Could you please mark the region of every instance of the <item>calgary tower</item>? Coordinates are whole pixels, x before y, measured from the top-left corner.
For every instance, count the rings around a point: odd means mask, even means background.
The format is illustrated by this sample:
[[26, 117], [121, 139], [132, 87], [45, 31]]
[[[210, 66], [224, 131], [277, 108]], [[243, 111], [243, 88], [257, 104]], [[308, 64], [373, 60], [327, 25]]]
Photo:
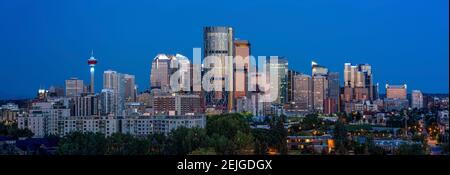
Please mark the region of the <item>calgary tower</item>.
[[90, 93], [93, 94], [94, 94], [94, 79], [95, 65], [97, 64], [97, 60], [95, 59], [93, 55], [93, 51], [91, 51], [91, 55], [89, 59], [88, 60], [88, 64], [90, 68]]

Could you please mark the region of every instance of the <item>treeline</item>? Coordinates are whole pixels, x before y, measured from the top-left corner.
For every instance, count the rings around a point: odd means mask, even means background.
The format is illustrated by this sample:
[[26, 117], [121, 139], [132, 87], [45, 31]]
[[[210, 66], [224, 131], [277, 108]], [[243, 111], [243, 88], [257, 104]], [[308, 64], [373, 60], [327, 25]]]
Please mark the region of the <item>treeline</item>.
[[222, 115], [207, 116], [207, 123], [205, 128], [191, 128], [181, 127], [174, 130], [168, 135], [158, 134], [151, 134], [144, 138], [138, 138], [128, 134], [116, 133], [109, 137], [99, 133], [86, 133], [74, 132], [64, 137], [60, 140], [57, 153], [63, 155], [185, 155], [190, 154], [213, 155], [255, 154], [262, 155], [268, 153], [269, 149], [275, 150], [280, 154], [287, 154], [287, 147], [286, 143], [287, 131], [284, 126], [285, 117], [275, 117], [271, 118], [269, 124], [271, 129], [251, 129], [248, 121], [248, 116], [241, 114], [224, 114]]
[[0, 136], [5, 136], [12, 139], [17, 139], [20, 137], [32, 137], [34, 134], [28, 129], [19, 129], [17, 123], [4, 122], [0, 122]]

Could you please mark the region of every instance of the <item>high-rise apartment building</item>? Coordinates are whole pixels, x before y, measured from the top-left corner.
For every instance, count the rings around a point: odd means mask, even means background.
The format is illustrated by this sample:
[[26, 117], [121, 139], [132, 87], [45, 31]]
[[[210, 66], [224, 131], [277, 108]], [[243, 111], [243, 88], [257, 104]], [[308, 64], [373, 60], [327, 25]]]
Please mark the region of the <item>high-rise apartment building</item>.
[[171, 115], [169, 116], [178, 115], [190, 115], [202, 113], [202, 110], [200, 104], [200, 96], [196, 95], [180, 95], [176, 94], [178, 95], [169, 95], [155, 96], [154, 99], [154, 107], [155, 115]]
[[117, 108], [116, 101], [115, 103], [116, 98], [115, 93], [113, 89], [102, 89], [99, 98], [100, 114], [103, 115], [112, 115], [116, 114]]
[[324, 108], [324, 100], [326, 99], [328, 90], [328, 86], [327, 77], [325, 76], [319, 75], [312, 77], [313, 81], [313, 105], [314, 111], [321, 112], [323, 112]]
[[313, 84], [311, 76], [303, 74], [299, 74], [294, 76], [294, 86], [293, 90], [294, 102], [294, 108], [300, 111], [307, 112], [312, 111], [313, 107], [313, 98], [312, 94], [313, 90]]
[[100, 111], [101, 107], [99, 101], [99, 97], [100, 96], [92, 94], [88, 94], [90, 95], [72, 97], [71, 99], [70, 112], [71, 116], [89, 116], [100, 115]]
[[134, 102], [136, 101], [137, 91], [136, 93], [137, 89], [135, 82], [135, 77], [134, 75], [124, 74], [125, 86], [125, 98], [127, 102]]
[[411, 107], [413, 108], [420, 109], [424, 107], [423, 104], [424, 104], [423, 101], [423, 95], [421, 91], [419, 90], [412, 90], [411, 97]]
[[325, 100], [328, 96], [328, 88], [329, 84], [328, 81], [328, 77], [329, 71], [328, 73], [328, 68], [324, 67], [313, 61], [311, 64], [312, 70], [313, 93], [313, 107], [314, 111], [320, 112], [324, 112], [324, 104]]
[[79, 80], [78, 78], [74, 77], [67, 80], [65, 80], [66, 96], [70, 97], [79, 96], [84, 92], [84, 87], [83, 80]]
[[126, 98], [125, 97], [125, 75], [111, 70], [106, 70], [108, 71], [104, 71], [103, 88], [104, 89], [109, 89], [113, 91], [114, 97], [113, 95], [114, 101], [113, 99], [114, 104], [112, 104], [116, 107], [112, 108], [116, 111], [114, 111], [115, 115], [122, 116], [124, 115]]

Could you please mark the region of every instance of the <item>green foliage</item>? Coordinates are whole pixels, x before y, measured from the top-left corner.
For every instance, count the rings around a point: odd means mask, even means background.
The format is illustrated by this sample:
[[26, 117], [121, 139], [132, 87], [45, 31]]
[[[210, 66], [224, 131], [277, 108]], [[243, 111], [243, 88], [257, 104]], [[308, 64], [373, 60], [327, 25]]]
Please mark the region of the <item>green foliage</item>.
[[234, 138], [238, 131], [244, 132], [245, 133], [249, 133], [250, 131], [250, 127], [246, 120], [244, 116], [240, 114], [222, 114], [224, 115], [209, 116], [207, 122], [206, 131], [207, 129], [207, 134], [210, 136], [214, 133], [225, 136], [225, 137], [230, 139]]
[[107, 149], [106, 150], [107, 141], [104, 135], [99, 133], [88, 133], [74, 132], [64, 137], [60, 140], [58, 150], [58, 154], [63, 155], [101, 155], [105, 154]]
[[337, 122], [336, 122], [333, 133], [334, 134], [335, 144], [335, 150], [337, 154], [346, 154], [348, 151], [350, 145], [349, 140], [347, 135], [348, 133], [346, 126], [340, 121], [339, 121]]
[[148, 154], [150, 141], [145, 139], [140, 139], [136, 138], [129, 134], [115, 133], [106, 139], [106, 144], [107, 142], [106, 149], [106, 154], [109, 155], [143, 155]]
[[302, 119], [301, 126], [302, 130], [309, 130], [314, 129], [319, 126], [320, 126], [321, 122], [321, 120], [319, 119], [317, 114], [308, 114], [308, 116], [307, 114], [303, 120]]
[[191, 128], [191, 129], [184, 127], [180, 127], [170, 132], [167, 141], [166, 153], [176, 155], [185, 155], [201, 147], [202, 147], [206, 146], [206, 142], [207, 138], [205, 130], [200, 128]]
[[217, 155], [217, 154], [213, 148], [200, 148], [198, 149], [197, 149], [191, 152], [190, 155]]
[[206, 130], [207, 134], [210, 138], [210, 145], [214, 147], [217, 154], [238, 154], [242, 151], [251, 147], [252, 141], [252, 136], [250, 132], [251, 130], [249, 125], [245, 116], [241, 114], [222, 114], [224, 115], [209, 116], [207, 122]]
[[5, 136], [9, 137], [13, 139], [16, 139], [20, 137], [32, 137], [34, 134], [27, 128], [23, 129], [19, 129], [17, 125], [17, 123], [13, 123], [9, 125], [5, 125], [4, 123], [0, 123], [0, 136]]
[[272, 137], [273, 137], [272, 143], [276, 149], [277, 149], [280, 154], [287, 154], [287, 141], [286, 143], [287, 135], [288, 135], [287, 131], [284, 127], [284, 122], [286, 121], [286, 117], [285, 116], [281, 116], [278, 118], [273, 118], [273, 119], [270, 123], [270, 130], [273, 135]]
[[253, 135], [255, 143], [254, 144], [254, 153], [258, 155], [265, 155], [268, 151], [269, 146], [272, 144], [274, 139], [270, 130], [264, 129], [253, 129], [252, 131], [252, 135]]
[[150, 146], [148, 154], [155, 155], [160, 155], [164, 154], [164, 150], [166, 146], [167, 139], [165, 135], [164, 134], [156, 133], [157, 134], [152, 134], [148, 136], [147, 137], [148, 142], [149, 140]]

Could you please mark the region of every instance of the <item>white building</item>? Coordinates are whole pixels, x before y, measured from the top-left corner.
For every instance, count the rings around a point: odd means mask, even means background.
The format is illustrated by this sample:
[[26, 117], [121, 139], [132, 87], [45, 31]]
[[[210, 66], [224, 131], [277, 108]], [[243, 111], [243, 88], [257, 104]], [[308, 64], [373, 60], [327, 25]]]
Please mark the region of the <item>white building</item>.
[[32, 108], [29, 112], [28, 116], [18, 116], [18, 127], [21, 129], [28, 128], [34, 133], [34, 137], [43, 137], [47, 135], [57, 135], [59, 132], [59, 125], [57, 121], [61, 118], [70, 116], [70, 109], [64, 108], [54, 108], [55, 103], [47, 102], [39, 102], [33, 104]]
[[129, 134], [136, 136], [144, 136], [155, 133], [162, 133], [166, 135], [172, 130], [182, 126], [189, 128], [197, 127], [204, 128], [206, 124], [206, 117], [204, 116], [138, 116], [122, 118], [123, 117], [107, 116], [84, 116], [82, 117], [68, 116], [68, 111], [63, 113], [60, 109], [53, 109], [53, 112], [43, 112], [38, 110], [31, 112], [29, 116], [19, 117], [19, 129], [28, 128], [35, 134], [34, 137], [41, 138], [47, 135], [56, 135], [62, 137], [72, 132], [78, 131], [84, 133], [90, 132], [101, 133], [108, 137], [115, 133], [119, 132]]
[[411, 107], [414, 108], [420, 109], [423, 108], [423, 93], [422, 95], [421, 91], [417, 90], [413, 90], [411, 96]]

